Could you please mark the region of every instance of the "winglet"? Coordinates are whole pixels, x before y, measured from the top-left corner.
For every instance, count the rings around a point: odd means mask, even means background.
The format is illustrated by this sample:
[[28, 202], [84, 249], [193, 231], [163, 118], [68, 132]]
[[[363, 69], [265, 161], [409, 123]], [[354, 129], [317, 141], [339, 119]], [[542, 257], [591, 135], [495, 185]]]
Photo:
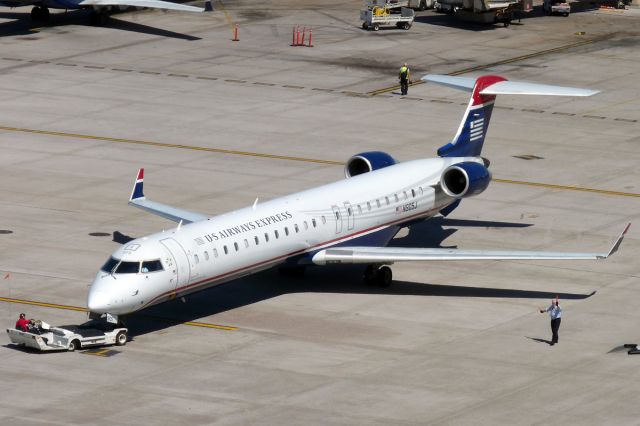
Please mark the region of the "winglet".
[[134, 184], [130, 198], [129, 202], [136, 200], [145, 199], [143, 191], [144, 172], [144, 168], [140, 168], [138, 172], [137, 177]]
[[629, 222], [623, 231], [617, 239], [606, 256], [601, 257], [601, 258], [605, 259], [612, 255], [613, 254], [618, 251], [620, 245], [624, 237], [628, 231], [631, 225]]

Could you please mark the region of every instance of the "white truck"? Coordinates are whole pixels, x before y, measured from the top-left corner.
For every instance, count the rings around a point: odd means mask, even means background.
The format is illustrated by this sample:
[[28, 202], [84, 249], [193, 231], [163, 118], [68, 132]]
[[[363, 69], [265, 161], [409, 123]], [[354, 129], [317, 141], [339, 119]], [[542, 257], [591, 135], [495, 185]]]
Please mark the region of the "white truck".
[[128, 337], [128, 329], [118, 327], [103, 320], [93, 320], [81, 325], [53, 327], [46, 323], [36, 319], [30, 324], [29, 331], [24, 331], [10, 328], [6, 330], [12, 343], [41, 351], [74, 351], [78, 349], [97, 346], [112, 345], [122, 346], [126, 344]]
[[571, 9], [569, 4], [564, 0], [544, 0], [543, 5], [543, 10], [545, 14], [549, 15], [556, 14], [560, 14], [566, 17], [569, 16]]
[[362, 28], [366, 30], [370, 29], [377, 32], [381, 27], [388, 26], [395, 26], [402, 29], [409, 30], [413, 23], [415, 17], [415, 13], [412, 8], [402, 7], [400, 13], [389, 13], [376, 8], [360, 11], [360, 20], [363, 21]]

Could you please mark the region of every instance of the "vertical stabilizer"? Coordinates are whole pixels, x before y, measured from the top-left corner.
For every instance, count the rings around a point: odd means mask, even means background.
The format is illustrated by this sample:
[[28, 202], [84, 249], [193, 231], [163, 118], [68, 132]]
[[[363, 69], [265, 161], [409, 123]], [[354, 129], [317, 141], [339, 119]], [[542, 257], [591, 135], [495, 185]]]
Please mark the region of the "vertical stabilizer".
[[480, 94], [484, 89], [494, 84], [503, 81], [507, 80], [503, 77], [491, 75], [487, 75], [478, 78], [473, 86], [471, 98], [457, 132], [453, 140], [449, 143], [439, 148], [438, 155], [442, 157], [456, 157], [479, 156], [481, 152], [491, 116], [496, 95], [486, 94]]

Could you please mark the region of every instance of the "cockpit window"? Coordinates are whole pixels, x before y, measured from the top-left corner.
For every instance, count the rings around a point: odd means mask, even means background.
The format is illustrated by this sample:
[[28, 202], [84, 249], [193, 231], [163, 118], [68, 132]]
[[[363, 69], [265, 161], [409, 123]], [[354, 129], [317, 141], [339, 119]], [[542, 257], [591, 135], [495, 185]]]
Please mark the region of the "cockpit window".
[[115, 271], [116, 274], [137, 273], [139, 272], [140, 262], [130, 262], [122, 261], [117, 267]]
[[[161, 262], [158, 258], [158, 260], [144, 261], [142, 263], [141, 272], [144, 273], [151, 272], [160, 271], [164, 270]], [[205, 252], [207, 255], [208, 257], [208, 253]]]
[[101, 267], [101, 271], [109, 273], [111, 273], [116, 265], [119, 263], [119, 260], [112, 257], [110, 257], [106, 263]]

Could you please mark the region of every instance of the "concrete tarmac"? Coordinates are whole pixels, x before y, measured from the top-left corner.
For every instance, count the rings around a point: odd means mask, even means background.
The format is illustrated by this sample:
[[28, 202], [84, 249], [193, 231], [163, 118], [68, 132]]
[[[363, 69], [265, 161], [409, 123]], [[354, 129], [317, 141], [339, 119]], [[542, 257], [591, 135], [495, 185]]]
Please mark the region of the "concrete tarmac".
[[[415, 79], [428, 72], [472, 76], [494, 72], [510, 79], [593, 88], [603, 92], [591, 98], [498, 97], [484, 151], [496, 181], [480, 196], [465, 200], [452, 215], [404, 229], [392, 243], [397, 246], [576, 251], [606, 251], [628, 222], [640, 223], [640, 103], [639, 12], [584, 10], [566, 17], [545, 17], [537, 10], [509, 27], [468, 25], [431, 11], [421, 12], [411, 30], [362, 31], [358, 19], [359, 1], [325, 3], [279, 0], [256, 3], [244, 0], [214, 4], [214, 13], [197, 15], [145, 10], [114, 14], [107, 27], [90, 27], [85, 12], [54, 13], [51, 25], [38, 27], [28, 22], [28, 8], [0, 10], [0, 274], [0, 319], [10, 328], [21, 312], [57, 325], [83, 322], [87, 290], [99, 267], [119, 245], [110, 239], [114, 230], [135, 238], [176, 225], [126, 205], [138, 167], [146, 167], [146, 195], [151, 199], [212, 215], [343, 178], [342, 164], [354, 153], [383, 149], [401, 161], [432, 155], [455, 134], [469, 94], [430, 84], [413, 85], [405, 98], [393, 90], [399, 65], [408, 61]], [[300, 279], [268, 271], [152, 308], [129, 322], [133, 340], [106, 353], [32, 353], [13, 347], [5, 333], [0, 337], [1, 425], [164, 425], [331, 424], [412, 425], [435, 424], [639, 424], [640, 357], [628, 356], [619, 345], [640, 342], [640, 276], [638, 224], [632, 226], [618, 253], [606, 261], [431, 262], [393, 265], [395, 283], [385, 289], [363, 286], [360, 267], [312, 268]], [[549, 346], [549, 317], [537, 312], [559, 294], [564, 313], [558, 346]], [[291, 47], [291, 30], [296, 25], [312, 27], [314, 47]], [[239, 42], [231, 41], [234, 24], [239, 24]]]

